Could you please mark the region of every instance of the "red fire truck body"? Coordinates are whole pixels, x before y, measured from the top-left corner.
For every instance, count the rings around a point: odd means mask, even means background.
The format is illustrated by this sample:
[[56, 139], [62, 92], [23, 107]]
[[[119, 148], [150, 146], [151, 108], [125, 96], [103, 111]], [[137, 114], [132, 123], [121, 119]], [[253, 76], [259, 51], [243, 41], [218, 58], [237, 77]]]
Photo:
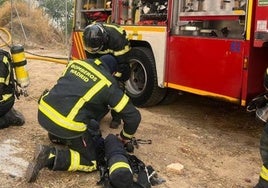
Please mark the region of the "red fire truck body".
[[[94, 21], [100, 21], [99, 18], [87, 16], [96, 12], [110, 15], [105, 21], [121, 25], [126, 31], [131, 43], [132, 51], [128, 60], [132, 70], [130, 80], [126, 82], [127, 92], [137, 106], [151, 106], [169, 98], [176, 91], [183, 91], [200, 95], [218, 98], [245, 106], [250, 99], [264, 91], [263, 82], [263, 77], [268, 64], [268, 0], [120, 0], [106, 1], [90, 1], [76, 0], [76, 15], [73, 35], [72, 58], [86, 58], [81, 37], [83, 28]], [[88, 10], [85, 5], [90, 6]], [[95, 5], [100, 3], [100, 7]]]

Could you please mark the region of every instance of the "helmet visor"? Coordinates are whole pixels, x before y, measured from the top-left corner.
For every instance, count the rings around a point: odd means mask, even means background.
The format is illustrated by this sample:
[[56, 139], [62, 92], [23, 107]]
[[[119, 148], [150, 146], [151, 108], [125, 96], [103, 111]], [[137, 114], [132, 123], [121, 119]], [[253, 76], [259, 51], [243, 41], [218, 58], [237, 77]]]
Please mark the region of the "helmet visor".
[[91, 25], [85, 28], [84, 33], [83, 31], [83, 36], [84, 46], [87, 51], [91, 53], [98, 52], [102, 49], [104, 44], [104, 41], [103, 28], [96, 24], [95, 25]]
[[99, 47], [94, 47], [96, 48], [84, 46], [85, 50], [89, 52], [90, 53], [96, 53], [100, 51], [102, 47], [103, 46]]

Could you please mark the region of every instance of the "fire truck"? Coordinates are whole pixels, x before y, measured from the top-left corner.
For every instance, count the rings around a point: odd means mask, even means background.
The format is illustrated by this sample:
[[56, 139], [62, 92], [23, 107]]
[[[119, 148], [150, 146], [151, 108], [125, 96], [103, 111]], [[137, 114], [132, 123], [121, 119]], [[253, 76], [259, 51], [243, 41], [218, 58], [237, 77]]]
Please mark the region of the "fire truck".
[[264, 91], [263, 82], [264, 74], [268, 65], [268, 0], [114, 0], [110, 1], [104, 0], [75, 0], [75, 17], [73, 30], [71, 55], [73, 59], [83, 59], [87, 57], [83, 47], [82, 34], [84, 28], [95, 21], [99, 22], [114, 23], [123, 27], [126, 31], [132, 47], [127, 60], [131, 67], [131, 77], [125, 84], [127, 93], [131, 98], [134, 104], [140, 107], [145, 107], [158, 104], [167, 99], [179, 91], [215, 98], [244, 106], [254, 97]]

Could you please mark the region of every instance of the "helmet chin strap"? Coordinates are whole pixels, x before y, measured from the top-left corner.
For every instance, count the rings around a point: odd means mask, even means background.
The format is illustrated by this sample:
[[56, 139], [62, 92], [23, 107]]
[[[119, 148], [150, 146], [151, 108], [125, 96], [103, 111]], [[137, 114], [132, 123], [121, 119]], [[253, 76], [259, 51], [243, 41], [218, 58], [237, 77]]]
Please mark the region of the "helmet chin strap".
[[103, 45], [99, 48], [97, 49], [99, 50], [94, 50], [94, 49], [90, 47], [86, 47], [85, 45], [84, 49], [88, 52], [92, 54], [95, 53], [97, 53], [103, 49]]

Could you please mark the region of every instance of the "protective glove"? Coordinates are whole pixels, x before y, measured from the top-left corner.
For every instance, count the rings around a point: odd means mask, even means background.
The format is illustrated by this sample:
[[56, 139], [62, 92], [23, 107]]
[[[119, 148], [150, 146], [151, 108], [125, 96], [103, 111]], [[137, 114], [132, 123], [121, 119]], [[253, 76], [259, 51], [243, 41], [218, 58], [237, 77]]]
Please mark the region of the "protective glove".
[[134, 152], [134, 145], [132, 141], [132, 139], [126, 139], [121, 136], [121, 134], [116, 134], [116, 135], [121, 142], [123, 143], [124, 147], [124, 148], [127, 152], [132, 153]]

